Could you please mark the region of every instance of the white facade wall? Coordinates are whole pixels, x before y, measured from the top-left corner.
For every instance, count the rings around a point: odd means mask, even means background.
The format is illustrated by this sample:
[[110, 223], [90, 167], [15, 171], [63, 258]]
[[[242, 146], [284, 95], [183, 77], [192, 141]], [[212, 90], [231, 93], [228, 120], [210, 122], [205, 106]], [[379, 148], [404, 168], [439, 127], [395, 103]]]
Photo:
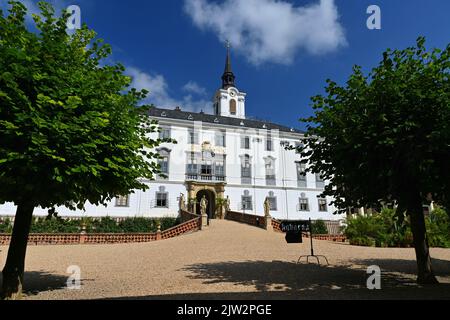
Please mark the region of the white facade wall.
[[[315, 175], [307, 173], [307, 188], [299, 188], [297, 182], [297, 170], [296, 161], [301, 161], [300, 156], [294, 151], [287, 151], [280, 143], [286, 141], [293, 145], [300, 140], [301, 134], [272, 131], [273, 151], [266, 151], [267, 129], [238, 128], [228, 127], [217, 124], [203, 124], [199, 122], [165, 119], [158, 119], [161, 126], [171, 127], [171, 137], [176, 140], [178, 144], [164, 144], [159, 149], [164, 148], [170, 151], [169, 172], [169, 178], [165, 180], [146, 181], [150, 188], [144, 192], [137, 191], [129, 196], [129, 207], [115, 207], [115, 200], [106, 207], [100, 206], [86, 205], [86, 212], [80, 211], [74, 212], [64, 208], [58, 208], [59, 216], [89, 216], [98, 217], [103, 216], [126, 217], [161, 217], [178, 215], [178, 198], [182, 192], [187, 198], [186, 179], [186, 169], [188, 154], [192, 151], [201, 152], [201, 144], [209, 141], [216, 152], [226, 154], [226, 178], [225, 195], [230, 197], [232, 211], [242, 211], [242, 197], [246, 190], [252, 198], [252, 209], [244, 212], [260, 215], [264, 214], [263, 203], [271, 191], [277, 200], [277, 210], [270, 213], [276, 219], [315, 219], [336, 220], [344, 217], [333, 215], [334, 208], [328, 205], [332, 199], [327, 199], [328, 207], [327, 212], [320, 212], [318, 206], [318, 197], [324, 189], [316, 187]], [[251, 157], [252, 169], [252, 177], [251, 184], [243, 185], [241, 178], [241, 159], [246, 154]], [[270, 156], [275, 162], [276, 185], [270, 186], [266, 185], [266, 172], [265, 161]], [[168, 194], [168, 208], [155, 208], [156, 200], [156, 193], [162, 186]], [[215, 147], [215, 135], [217, 130], [226, 130], [226, 148]], [[303, 193], [309, 200], [310, 211], [306, 212], [299, 212], [299, 199]], [[190, 128], [199, 133], [198, 145], [188, 145], [188, 133]], [[0, 215], [14, 215], [15, 207], [11, 204], [0, 206]], [[241, 149], [241, 140], [243, 136], [250, 136], [250, 149]], [[47, 215], [47, 210], [36, 209], [35, 215]], [[153, 137], [157, 137], [156, 132]]]

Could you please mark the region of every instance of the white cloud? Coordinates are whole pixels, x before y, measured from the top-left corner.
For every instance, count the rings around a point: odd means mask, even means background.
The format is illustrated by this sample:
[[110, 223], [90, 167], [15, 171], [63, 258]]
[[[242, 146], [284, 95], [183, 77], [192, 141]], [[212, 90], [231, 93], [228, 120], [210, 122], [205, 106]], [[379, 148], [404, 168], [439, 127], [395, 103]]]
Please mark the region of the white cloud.
[[202, 96], [206, 95], [206, 89], [202, 87], [197, 83], [193, 81], [190, 81], [183, 86], [183, 91], [194, 94]]
[[304, 50], [311, 54], [317, 55], [333, 51], [346, 44], [346, 40], [343, 28], [340, 24], [338, 10], [333, 0], [321, 0], [316, 3], [299, 7], [283, 0], [225, 0], [220, 3], [204, 0], [185, 0], [184, 10], [190, 16], [194, 24], [201, 29], [215, 32], [222, 42], [229, 39], [236, 50], [248, 58], [251, 63], [257, 65], [267, 62], [290, 64], [299, 50]]
[[[131, 86], [139, 90], [145, 89], [149, 91], [149, 93], [144, 103], [153, 104], [158, 107], [163, 108], [173, 109], [177, 106], [179, 106], [186, 111], [198, 112], [202, 111], [207, 112], [212, 112], [212, 104], [209, 100], [203, 99], [195, 99], [192, 94], [188, 94], [179, 99], [173, 98], [170, 93], [169, 87], [164, 76], [158, 74], [152, 75], [133, 67], [126, 68], [126, 73], [132, 78], [132, 82]], [[202, 89], [199, 85], [195, 86], [188, 86], [189, 88]], [[191, 81], [186, 84], [196, 84], [195, 82]], [[187, 85], [182, 88], [185, 89]]]

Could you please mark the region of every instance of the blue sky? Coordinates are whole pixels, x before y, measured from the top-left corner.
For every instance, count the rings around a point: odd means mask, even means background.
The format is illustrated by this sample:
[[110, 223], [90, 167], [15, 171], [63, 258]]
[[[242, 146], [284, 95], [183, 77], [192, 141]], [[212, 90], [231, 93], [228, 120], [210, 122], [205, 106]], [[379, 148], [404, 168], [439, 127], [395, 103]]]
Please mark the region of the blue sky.
[[[162, 106], [173, 108], [179, 104], [183, 109], [211, 111], [211, 97], [220, 86], [225, 57], [224, 40], [228, 38], [232, 43], [232, 61], [238, 88], [247, 93], [247, 115], [299, 128], [305, 128], [297, 119], [311, 115], [310, 97], [322, 92], [327, 77], [342, 83], [348, 77], [354, 64], [362, 65], [366, 70], [377, 64], [385, 48], [403, 48], [413, 44], [419, 35], [425, 35], [429, 47], [445, 47], [450, 41], [450, 1], [446, 0], [277, 0], [150, 0], [80, 0], [66, 1], [52, 0], [59, 9], [75, 3], [81, 7], [82, 22], [97, 31], [100, 37], [113, 46], [113, 60], [122, 62], [134, 78], [136, 87], [148, 87], [151, 93], [148, 100]], [[366, 26], [368, 6], [374, 4], [381, 8], [382, 30], [369, 30]], [[33, 10], [35, 0], [22, 0]], [[6, 0], [0, 0], [3, 7]]]

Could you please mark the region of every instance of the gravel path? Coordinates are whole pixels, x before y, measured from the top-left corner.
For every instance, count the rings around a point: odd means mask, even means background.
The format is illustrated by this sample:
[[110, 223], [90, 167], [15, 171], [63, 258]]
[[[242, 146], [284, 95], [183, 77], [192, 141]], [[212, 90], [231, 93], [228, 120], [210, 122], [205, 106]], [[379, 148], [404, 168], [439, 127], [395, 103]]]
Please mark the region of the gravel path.
[[[82, 246], [31, 246], [28, 250], [26, 269], [26, 299], [323, 299], [362, 299], [405, 298], [450, 299], [450, 249], [432, 249], [433, 267], [441, 282], [439, 286], [419, 287], [414, 282], [416, 269], [413, 249], [396, 249], [364, 248], [323, 241], [315, 241], [316, 254], [326, 254], [332, 266], [295, 264], [300, 254], [309, 254], [309, 243], [289, 245], [284, 241], [284, 235], [229, 221], [213, 221], [207, 230], [164, 241], [142, 244]], [[366, 268], [371, 265], [379, 265], [382, 270], [382, 289], [373, 291], [366, 289]], [[70, 290], [66, 289], [67, 267], [77, 265], [81, 268], [82, 290]], [[7, 247], [0, 247], [0, 265], [4, 265]]]

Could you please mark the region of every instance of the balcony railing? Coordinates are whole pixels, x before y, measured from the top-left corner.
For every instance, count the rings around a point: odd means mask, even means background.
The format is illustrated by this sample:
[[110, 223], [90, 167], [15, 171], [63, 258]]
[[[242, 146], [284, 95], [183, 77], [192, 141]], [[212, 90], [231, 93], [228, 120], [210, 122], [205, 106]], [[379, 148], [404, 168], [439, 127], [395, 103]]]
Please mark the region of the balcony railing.
[[189, 181], [198, 181], [217, 182], [225, 182], [227, 177], [218, 175], [198, 174], [188, 174], [190, 173], [186, 174], [186, 180]]
[[266, 175], [266, 185], [269, 186], [275, 186], [276, 184], [276, 176], [274, 175]]

